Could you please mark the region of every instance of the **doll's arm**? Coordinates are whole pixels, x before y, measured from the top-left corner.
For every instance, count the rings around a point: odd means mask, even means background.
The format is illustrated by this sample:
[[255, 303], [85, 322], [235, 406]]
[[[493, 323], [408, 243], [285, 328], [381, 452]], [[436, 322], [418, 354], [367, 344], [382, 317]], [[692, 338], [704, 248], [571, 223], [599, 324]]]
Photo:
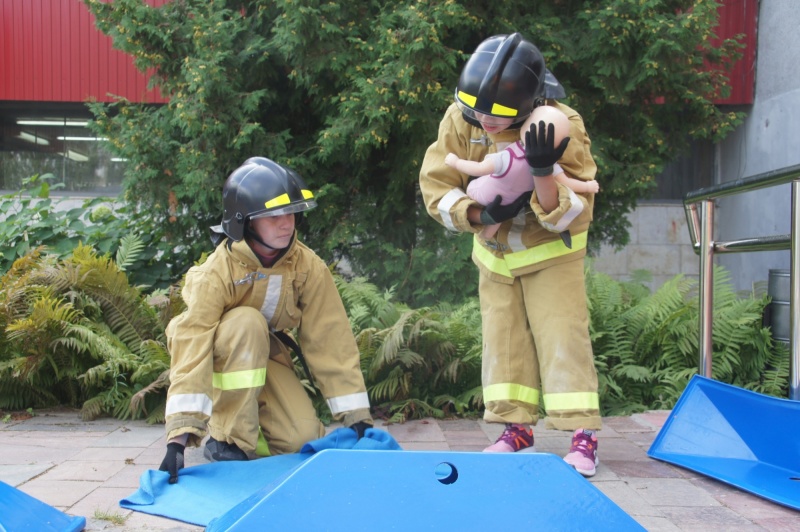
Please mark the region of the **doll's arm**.
[[595, 193], [599, 192], [599, 183], [595, 180], [585, 181], [569, 177], [563, 172], [556, 175], [555, 179], [577, 193]]
[[445, 163], [449, 166], [458, 170], [458, 171], [471, 176], [481, 176], [490, 174], [495, 171], [495, 163], [491, 155], [487, 156], [482, 162], [472, 161], [458, 158], [458, 156], [453, 153], [449, 153], [445, 159]]

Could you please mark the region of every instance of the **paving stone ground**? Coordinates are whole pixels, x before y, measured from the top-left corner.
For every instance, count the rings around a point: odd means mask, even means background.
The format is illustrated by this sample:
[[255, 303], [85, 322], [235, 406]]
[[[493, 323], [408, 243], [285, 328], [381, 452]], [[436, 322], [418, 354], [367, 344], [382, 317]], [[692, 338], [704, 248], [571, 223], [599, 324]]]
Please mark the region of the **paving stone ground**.
[[[0, 424], [0, 480], [70, 515], [80, 515], [87, 519], [86, 531], [149, 531], [192, 532], [204, 529], [181, 522], [120, 508], [118, 502], [137, 490], [141, 473], [158, 467], [165, 453], [164, 426], [150, 426], [143, 422], [106, 419], [84, 422], [74, 410], [55, 409], [38, 412], [33, 418], [13, 420]], [[624, 417], [604, 418], [604, 428], [599, 434], [600, 465], [595, 476], [589, 481], [648, 531], [800, 531], [800, 513], [691, 471], [649, 458], [646, 453], [668, 415], [669, 411], [655, 411]], [[446, 420], [424, 419], [398, 424], [378, 425], [389, 432], [405, 450], [478, 452], [498, 437], [504, 427], [479, 420]], [[536, 451], [564, 456], [570, 445], [570, 433], [546, 429], [541, 422], [534, 430]], [[188, 449], [186, 455], [187, 467], [205, 462], [201, 449]], [[103, 516], [124, 519], [124, 523], [116, 524]]]

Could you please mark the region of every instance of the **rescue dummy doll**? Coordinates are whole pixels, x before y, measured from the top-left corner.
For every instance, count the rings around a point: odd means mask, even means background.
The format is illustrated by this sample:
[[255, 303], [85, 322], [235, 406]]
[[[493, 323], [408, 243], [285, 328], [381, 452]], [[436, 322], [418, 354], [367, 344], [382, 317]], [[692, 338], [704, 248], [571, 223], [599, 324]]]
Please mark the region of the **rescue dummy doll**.
[[[544, 105], [536, 108], [520, 128], [520, 139], [499, 152], [488, 154], [482, 162], [460, 159], [455, 153], [449, 153], [444, 160], [447, 165], [469, 175], [480, 176], [469, 183], [466, 192], [469, 197], [483, 205], [489, 205], [499, 194], [502, 206], [512, 202], [522, 194], [534, 190], [534, 180], [525, 157], [525, 133], [530, 131], [531, 125], [543, 122], [546, 128], [552, 123], [554, 130], [554, 144], [558, 145], [568, 136], [570, 127], [569, 120], [565, 114], [554, 107]], [[568, 177], [559, 164], [554, 164], [555, 179], [577, 193], [598, 193], [599, 185], [596, 180], [585, 181]], [[487, 225], [480, 234], [483, 239], [493, 238], [501, 224]]]

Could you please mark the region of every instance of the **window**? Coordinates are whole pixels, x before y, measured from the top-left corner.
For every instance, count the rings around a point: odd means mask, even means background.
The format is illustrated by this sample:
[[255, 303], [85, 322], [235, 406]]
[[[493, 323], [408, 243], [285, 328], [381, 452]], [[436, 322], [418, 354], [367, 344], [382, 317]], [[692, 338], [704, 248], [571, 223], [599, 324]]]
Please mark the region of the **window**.
[[54, 113], [44, 116], [39, 113], [6, 111], [0, 115], [0, 191], [16, 191], [21, 188], [23, 180], [33, 175], [50, 173], [56, 176], [56, 181], [65, 185], [56, 194], [83, 195], [103, 195], [114, 196], [120, 192], [126, 162], [116, 158], [108, 151], [106, 139], [98, 138], [86, 126], [90, 116], [83, 106], [83, 117], [68, 117]]

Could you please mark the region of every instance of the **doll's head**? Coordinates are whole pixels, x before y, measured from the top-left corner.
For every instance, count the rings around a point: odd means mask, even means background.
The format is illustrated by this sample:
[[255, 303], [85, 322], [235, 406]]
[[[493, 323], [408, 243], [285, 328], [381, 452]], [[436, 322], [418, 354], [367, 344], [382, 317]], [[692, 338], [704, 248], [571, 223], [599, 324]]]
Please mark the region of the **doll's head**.
[[554, 146], [558, 147], [562, 140], [569, 135], [570, 129], [570, 123], [568, 117], [562, 112], [554, 107], [546, 105], [541, 105], [535, 109], [523, 124], [520, 130], [520, 140], [523, 145], [525, 144], [525, 134], [530, 130], [531, 124], [537, 124], [542, 120], [547, 127], [551, 122], [554, 126]]

